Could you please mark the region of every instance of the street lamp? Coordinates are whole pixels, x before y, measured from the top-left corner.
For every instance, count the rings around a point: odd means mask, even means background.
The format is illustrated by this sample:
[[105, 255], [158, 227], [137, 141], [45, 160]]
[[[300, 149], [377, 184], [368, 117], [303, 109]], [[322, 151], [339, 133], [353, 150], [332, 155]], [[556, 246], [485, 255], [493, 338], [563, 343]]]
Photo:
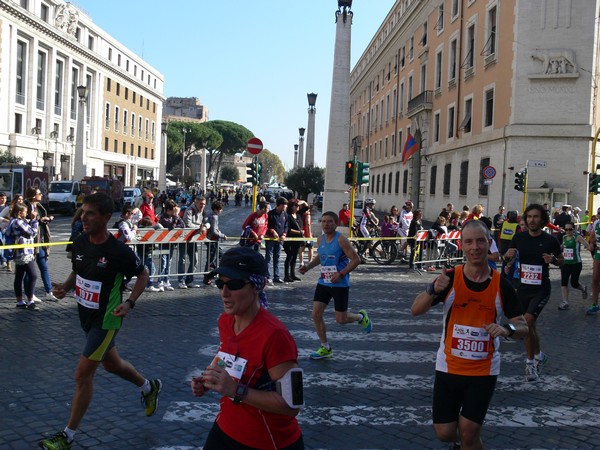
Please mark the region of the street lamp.
[[315, 120], [316, 110], [315, 106], [317, 98], [317, 93], [308, 93], [307, 96], [309, 106], [308, 111], [308, 124], [307, 137], [306, 148], [305, 167], [314, 166], [314, 156], [315, 148], [314, 150], [315, 132]]
[[186, 128], [182, 128], [181, 130], [183, 134], [183, 145], [182, 152], [181, 175], [181, 179], [182, 185], [184, 184], [185, 168], [185, 160], [186, 140], [186, 136], [187, 134], [190, 130]]
[[299, 144], [298, 163], [298, 167], [304, 167], [304, 138], [305, 128], [299, 128]]
[[167, 136], [168, 122], [164, 121], [161, 124], [161, 160], [162, 164], [159, 168], [159, 184], [158, 189], [166, 192], [166, 183], [167, 161]]
[[58, 151], [57, 148], [57, 143], [59, 135], [58, 131], [55, 130], [50, 133], [50, 138], [55, 140], [55, 151], [52, 160], [52, 166], [51, 171], [50, 171], [53, 178], [56, 178], [56, 164], [57, 160], [56, 159]]
[[299, 146], [298, 144], [294, 144], [294, 164], [293, 168], [296, 169], [298, 166], [298, 150]]
[[85, 124], [86, 122], [85, 117], [87, 110], [86, 105], [88, 98], [89, 91], [87, 86], [81, 85], [77, 87], [79, 99], [79, 113], [77, 117], [77, 129], [74, 168], [74, 173], [73, 175], [75, 180], [80, 180], [87, 175], [87, 150], [85, 140]]

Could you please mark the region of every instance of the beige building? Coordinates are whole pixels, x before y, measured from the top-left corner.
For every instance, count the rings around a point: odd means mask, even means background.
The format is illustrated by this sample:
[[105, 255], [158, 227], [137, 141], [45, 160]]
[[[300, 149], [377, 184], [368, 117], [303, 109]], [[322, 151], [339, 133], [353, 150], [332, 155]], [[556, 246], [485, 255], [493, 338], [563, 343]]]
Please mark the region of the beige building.
[[[351, 147], [349, 153], [370, 164], [370, 184], [366, 194], [376, 198], [383, 211], [410, 199], [423, 209], [427, 219], [433, 219], [449, 201], [459, 207], [481, 203], [493, 215], [500, 204], [521, 211], [522, 194], [514, 189], [515, 173], [528, 165], [528, 201], [553, 204], [571, 203], [586, 209], [592, 142], [597, 127], [595, 82], [598, 36], [595, 20], [599, 1], [545, 0], [437, 0], [433, 1], [397, 0], [351, 73], [351, 136], [358, 145]], [[403, 163], [402, 150], [410, 133], [421, 145], [421, 150]]]
[[[153, 184], [159, 178], [160, 142], [164, 82], [162, 74], [98, 27], [86, 13], [72, 4], [57, 0], [1, 0], [0, 5], [0, 91], [4, 93], [0, 116], [0, 148], [23, 158], [23, 162], [48, 172], [51, 179], [70, 179], [74, 174], [77, 148], [86, 146], [86, 175], [117, 177], [127, 185]], [[79, 105], [87, 109], [83, 136], [77, 136], [78, 119], [82, 116]], [[78, 86], [88, 86], [87, 101], [80, 102]]]

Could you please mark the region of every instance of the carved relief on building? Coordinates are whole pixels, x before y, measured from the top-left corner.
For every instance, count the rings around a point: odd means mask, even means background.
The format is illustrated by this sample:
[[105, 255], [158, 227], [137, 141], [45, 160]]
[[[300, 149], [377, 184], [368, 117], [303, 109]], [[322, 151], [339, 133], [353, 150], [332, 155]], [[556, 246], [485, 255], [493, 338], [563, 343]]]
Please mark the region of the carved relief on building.
[[64, 4], [57, 6], [56, 10], [54, 23], [56, 27], [64, 31], [71, 36], [75, 36], [78, 22], [79, 18], [79, 14], [77, 10], [70, 4]]
[[538, 70], [535, 74], [530, 74], [528, 78], [575, 78], [579, 77], [578, 69], [575, 58], [575, 52], [570, 49], [539, 49], [531, 54], [531, 58], [538, 63]]

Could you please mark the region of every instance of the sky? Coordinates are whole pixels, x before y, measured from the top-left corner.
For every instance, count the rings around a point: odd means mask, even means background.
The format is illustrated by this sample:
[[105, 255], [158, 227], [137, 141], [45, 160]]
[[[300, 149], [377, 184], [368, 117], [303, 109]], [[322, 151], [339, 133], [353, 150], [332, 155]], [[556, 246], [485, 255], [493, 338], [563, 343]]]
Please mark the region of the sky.
[[[307, 128], [308, 114], [307, 92], [317, 92], [315, 134], [315, 165], [325, 167], [336, 25], [337, 0], [172, 0], [168, 2], [153, 0], [74, 0], [74, 4], [83, 10], [95, 24], [162, 73], [165, 82], [164, 93], [165, 97], [196, 97], [209, 109], [209, 120], [226, 120], [242, 124], [262, 140], [265, 148], [278, 155], [287, 169], [293, 168], [294, 144], [298, 144], [299, 128]], [[394, 4], [396, 0], [354, 0], [351, 45], [351, 68], [357, 62]]]

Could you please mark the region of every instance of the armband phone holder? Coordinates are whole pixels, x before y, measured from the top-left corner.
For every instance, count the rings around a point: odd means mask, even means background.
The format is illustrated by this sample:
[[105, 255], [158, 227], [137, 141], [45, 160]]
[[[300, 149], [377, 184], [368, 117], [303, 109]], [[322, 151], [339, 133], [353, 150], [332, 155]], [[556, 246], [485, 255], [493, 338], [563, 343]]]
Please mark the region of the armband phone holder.
[[282, 396], [290, 408], [298, 409], [304, 406], [303, 387], [303, 369], [299, 368], [293, 368], [288, 370], [283, 377], [276, 381], [276, 392]]

